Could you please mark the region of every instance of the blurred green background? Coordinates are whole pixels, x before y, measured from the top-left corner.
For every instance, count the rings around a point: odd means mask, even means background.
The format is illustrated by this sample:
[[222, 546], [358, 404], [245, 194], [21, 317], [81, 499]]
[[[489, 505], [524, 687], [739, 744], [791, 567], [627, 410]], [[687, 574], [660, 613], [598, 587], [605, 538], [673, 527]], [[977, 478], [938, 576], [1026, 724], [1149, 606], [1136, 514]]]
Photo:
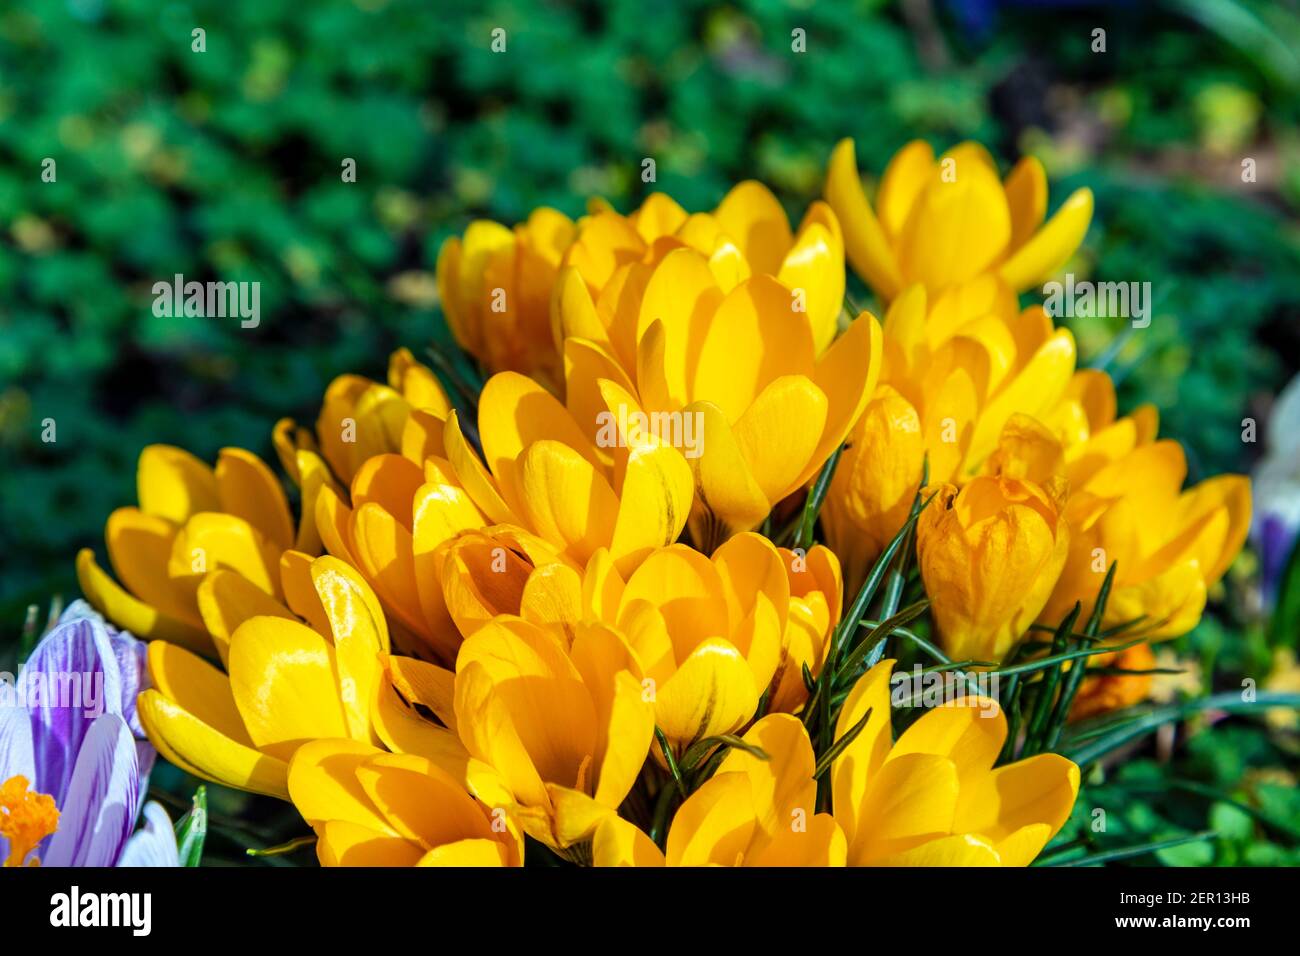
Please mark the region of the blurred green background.
[[[1104, 361], [1121, 384], [1122, 408], [1150, 400], [1162, 410], [1162, 432], [1187, 444], [1193, 477], [1250, 467], [1258, 448], [1240, 441], [1243, 417], [1266, 419], [1271, 399], [1300, 363], [1300, 9], [1294, 1], [1170, 0], [1142, 4], [965, 0], [710, 3], [607, 0], [580, 3], [236, 0], [6, 0], [0, 17], [0, 665], [9, 660], [27, 605], [77, 593], [72, 556], [86, 544], [103, 554], [102, 523], [113, 507], [134, 502], [134, 461], [144, 444], [171, 441], [209, 459], [225, 444], [250, 448], [271, 460], [270, 425], [284, 414], [312, 421], [325, 383], [344, 370], [382, 377], [390, 348], [446, 339], [431, 275], [440, 242], [479, 215], [513, 223], [540, 203], [577, 215], [592, 194], [628, 209], [644, 196], [640, 160], [655, 157], [660, 188], [694, 210], [713, 206], [733, 182], [753, 176], [769, 183], [796, 217], [820, 191], [825, 161], [840, 136], [855, 136], [860, 165], [877, 176], [894, 150], [918, 135], [942, 148], [965, 137], [983, 140], [1005, 164], [1030, 151], [1046, 162], [1054, 205], [1080, 184], [1096, 191], [1096, 219], [1072, 269], [1079, 277], [1152, 282], [1157, 309], [1150, 329], [1123, 339], [1120, 320], [1073, 320], [1084, 361]], [[150, 286], [181, 272], [187, 279], [260, 281], [262, 325], [241, 330], [237, 319], [155, 318]], [[1188, 644], [1204, 664], [1233, 674], [1268, 666], [1270, 653], [1246, 588]], [[1300, 811], [1292, 776], [1270, 814], [1292, 821], [1291, 839], [1259, 844], [1295, 863]], [[1205, 797], [1188, 797], [1194, 809], [1157, 810], [1130, 824], [1129, 843], [1205, 811]], [[1187, 770], [1209, 787], [1238, 787], [1239, 767], [1196, 751]], [[1247, 751], [1264, 767], [1295, 766], [1295, 749], [1258, 734]], [[1203, 862], [1241, 861], [1241, 851], [1222, 843]], [[506, 54], [489, 49], [495, 27], [506, 29]], [[43, 159], [57, 161], [57, 182], [41, 182]], [[356, 159], [357, 182], [342, 183], [339, 166]], [[806, 53], [791, 52], [793, 29], [806, 30]], [[57, 442], [41, 442], [42, 420], [56, 421]], [[206, 30], [206, 53], [191, 51], [193, 29]], [[1256, 182], [1242, 182], [1242, 159], [1255, 160]], [[1092, 52], [1095, 29], [1106, 30], [1106, 52]]]

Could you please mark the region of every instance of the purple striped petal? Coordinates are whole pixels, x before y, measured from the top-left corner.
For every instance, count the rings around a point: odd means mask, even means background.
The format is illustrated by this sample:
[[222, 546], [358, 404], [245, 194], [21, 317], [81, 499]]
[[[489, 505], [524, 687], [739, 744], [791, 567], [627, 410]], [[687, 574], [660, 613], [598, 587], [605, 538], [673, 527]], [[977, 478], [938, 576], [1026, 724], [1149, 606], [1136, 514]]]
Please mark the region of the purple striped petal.
[[139, 781], [135, 741], [125, 721], [116, 714], [104, 714], [91, 724], [78, 754], [66, 799], [60, 805], [59, 829], [53, 836], [41, 858], [45, 866], [112, 866], [117, 862], [133, 829], [138, 805]]
[[31, 723], [28, 712], [19, 696], [18, 689], [9, 683], [0, 685], [0, 784], [18, 774], [26, 777], [30, 783], [35, 784], [35, 769]]
[[32, 725], [37, 789], [54, 797], [57, 805], [63, 807], [80, 747], [95, 719], [105, 713], [121, 714], [122, 689], [118, 661], [106, 629], [91, 618], [75, 618], [58, 625], [39, 642], [24, 667], [20, 683], [25, 692]]
[[118, 663], [121, 683], [121, 710], [108, 710], [123, 714], [136, 737], [144, 738], [145, 734], [136, 712], [136, 701], [140, 692], [149, 688], [149, 682], [146, 658], [148, 644], [135, 638], [130, 632], [119, 630], [107, 621], [84, 600], [77, 600], [70, 604], [60, 617], [60, 624], [78, 620], [87, 620], [102, 627], [108, 636]]
[[160, 804], [152, 802], [146, 803], [143, 811], [145, 822], [144, 827], [130, 838], [116, 866], [120, 867], [180, 867], [178, 847], [172, 823]]

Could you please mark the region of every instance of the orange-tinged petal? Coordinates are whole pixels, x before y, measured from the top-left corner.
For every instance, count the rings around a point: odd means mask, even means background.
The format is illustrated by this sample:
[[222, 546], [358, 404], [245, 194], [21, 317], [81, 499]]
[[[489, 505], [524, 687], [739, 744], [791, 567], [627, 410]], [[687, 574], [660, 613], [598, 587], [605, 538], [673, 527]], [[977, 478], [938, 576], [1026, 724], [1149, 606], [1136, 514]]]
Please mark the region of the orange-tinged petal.
[[1034, 233], [1042, 223], [1046, 213], [1047, 197], [1047, 185], [1046, 174], [1041, 162], [1036, 157], [1026, 156], [1019, 161], [1006, 178], [1004, 186], [1012, 222], [1011, 250], [1019, 249]]
[[424, 633], [427, 627], [419, 594], [414, 557], [414, 544], [408, 530], [378, 503], [368, 502], [353, 513], [351, 534], [358, 565], [388, 610], [414, 633]]
[[418, 845], [400, 837], [345, 821], [329, 821], [318, 828], [317, 856], [321, 865], [327, 867], [353, 866], [364, 867], [408, 867], [417, 865], [422, 858], [422, 850]]
[[760, 848], [753, 848], [746, 858], [746, 865], [761, 867], [843, 867], [846, 863], [847, 847], [844, 833], [829, 813], [819, 813], [808, 820], [805, 826], [795, 827], [788, 821], [772, 840]]

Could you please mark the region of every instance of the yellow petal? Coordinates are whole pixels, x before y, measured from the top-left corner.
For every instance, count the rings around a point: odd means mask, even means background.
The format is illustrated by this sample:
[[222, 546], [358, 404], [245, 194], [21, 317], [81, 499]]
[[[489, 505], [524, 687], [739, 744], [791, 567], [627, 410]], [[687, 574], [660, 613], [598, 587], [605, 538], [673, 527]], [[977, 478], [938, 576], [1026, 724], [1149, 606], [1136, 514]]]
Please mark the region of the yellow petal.
[[368, 502], [354, 512], [352, 519], [352, 537], [358, 565], [388, 610], [415, 634], [423, 634], [427, 628], [419, 593], [414, 560], [414, 546], [410, 533], [377, 503]]
[[459, 481], [488, 520], [494, 523], [519, 523], [517, 519], [502, 497], [494, 481], [466, 440], [459, 425], [457, 413], [453, 411], [448, 419], [444, 434], [448, 460], [454, 469]]
[[690, 375], [697, 361], [698, 351], [708, 325], [724, 298], [707, 260], [694, 250], [684, 249], [669, 253], [653, 271], [640, 303], [636, 332], [638, 362], [642, 361], [643, 342], [649, 329], [657, 322], [662, 326], [662, 354], [654, 368], [663, 377], [664, 395], [645, 398], [652, 408], [670, 408], [685, 404], [691, 380]]
[[633, 824], [616, 815], [606, 819], [597, 829], [593, 838], [592, 849], [593, 865], [597, 867], [661, 867], [665, 865], [664, 855], [648, 836]]
[[279, 579], [279, 558], [282, 550], [243, 519], [229, 514], [206, 512], [197, 514], [188, 520], [175, 539], [168, 566], [168, 574], [178, 585], [196, 589], [204, 574], [218, 568], [227, 568], [241, 575], [268, 594], [278, 598], [281, 593]]
[[153, 641], [148, 645], [147, 660], [152, 688], [219, 733], [244, 746], [253, 747], [235, 704], [229, 678], [203, 659], [177, 646], [161, 641]]
[[1084, 238], [1091, 220], [1093, 209], [1093, 196], [1091, 190], [1083, 187], [1073, 193], [1044, 226], [1001, 265], [999, 273], [1005, 282], [1017, 291], [1022, 291], [1047, 280], [1067, 262]]
[[998, 768], [963, 787], [953, 826], [955, 832], [973, 832], [998, 841], [1031, 824], [1046, 824], [1050, 831], [1048, 839], [1057, 832], [1068, 818], [1076, 798], [1079, 784], [1079, 769], [1074, 763], [1059, 755], [1045, 753]]
[[682, 413], [697, 422], [703, 454], [688, 460], [694, 474], [696, 493], [691, 520], [692, 535], [702, 547], [711, 547], [734, 530], [749, 530], [760, 525], [772, 506], [748, 468], [736, 438], [722, 410], [711, 402], [697, 402], [685, 408]]
[[742, 455], [767, 500], [776, 503], [797, 488], [820, 444], [828, 410], [827, 398], [821, 390], [806, 377], [791, 375], [778, 378], [767, 385], [736, 423], [733, 432]]
[[721, 409], [729, 422], [736, 422], [759, 394], [768, 384], [784, 374], [812, 376], [815, 356], [812, 328], [806, 311], [796, 311], [797, 302], [791, 291], [771, 277], [759, 275], [739, 285], [722, 300], [705, 330], [690, 388], [692, 401], [711, 401]]
[[843, 867], [846, 862], [847, 845], [843, 832], [830, 814], [823, 813], [814, 815], [805, 825], [794, 826], [789, 820], [764, 847], [753, 849], [746, 859], [746, 865], [761, 867]]
[[199, 512], [221, 510], [216, 479], [211, 468], [188, 452], [169, 445], [149, 445], [141, 451], [137, 471], [137, 494], [141, 510], [147, 514], [166, 519], [176, 524], [182, 524], [190, 517]]
[[406, 839], [344, 821], [332, 821], [324, 824], [318, 829], [317, 853], [320, 864], [326, 867], [352, 866], [367, 867], [407, 867], [417, 865], [422, 858], [422, 849]]
[[653, 549], [671, 544], [677, 539], [685, 525], [691, 509], [694, 491], [694, 478], [685, 458], [677, 449], [656, 442], [635, 447], [627, 457], [616, 522], [608, 550], [620, 573], [631, 573]]
[[135, 508], [126, 507], [113, 510], [106, 523], [105, 535], [109, 556], [114, 572], [130, 592], [162, 614], [197, 628], [202, 624], [186, 588], [176, 586], [168, 576], [168, 565], [178, 531], [177, 527], [165, 519], [147, 514]]
[[1014, 250], [1020, 248], [1042, 223], [1046, 212], [1047, 196], [1047, 186], [1046, 175], [1041, 162], [1036, 157], [1026, 156], [1019, 161], [1006, 178], [1004, 186], [1012, 221], [1012, 233], [1010, 248]]
[[714, 216], [723, 230], [735, 241], [754, 271], [774, 275], [779, 271], [784, 256], [791, 245], [792, 238], [788, 219], [781, 205], [767, 187], [756, 181], [750, 180], [741, 183], [732, 188], [715, 211]]
[[198, 605], [203, 621], [224, 663], [228, 660], [230, 637], [240, 624], [253, 617], [268, 615], [293, 620], [293, 614], [280, 603], [236, 572], [219, 568], [208, 573], [197, 590]]
[[811, 205], [799, 230], [793, 246], [785, 256], [777, 278], [787, 288], [804, 290], [807, 298], [807, 308], [814, 333], [815, 350], [819, 354], [829, 345], [836, 332], [838, 318], [843, 307], [845, 286], [843, 237], [835, 214], [826, 203], [818, 201]]
[[411, 754], [379, 754], [366, 759], [356, 770], [357, 777], [368, 799], [379, 811], [389, 826], [408, 839], [427, 847], [434, 847], [464, 839], [493, 839], [491, 824], [480, 806], [460, 784], [429, 760]]
[[887, 760], [868, 783], [866, 792], [857, 808], [857, 819], [861, 824], [848, 846], [848, 865], [860, 866], [951, 833], [958, 800], [959, 783], [956, 768], [950, 759], [933, 755], [914, 753]]
[[1001, 710], [994, 702], [978, 697], [967, 697], [960, 701], [929, 710], [900, 736], [887, 758], [893, 760], [910, 753], [931, 754], [945, 757], [953, 761], [962, 782], [991, 769], [1005, 742], [1007, 731], [1006, 719]]
[[812, 379], [827, 399], [827, 414], [819, 442], [805, 467], [801, 484], [818, 471], [836, 448], [843, 443], [853, 426], [861, 416], [875, 389], [880, 372], [883, 351], [882, 332], [879, 322], [869, 313], [862, 313], [818, 360]]
[[749, 777], [740, 773], [715, 775], [687, 799], [677, 811], [668, 835], [666, 856], [669, 866], [699, 866], [706, 865], [735, 866], [741, 863], [756, 827]]
[[769, 839], [774, 840], [791, 831], [795, 824], [809, 823], [816, 813], [815, 757], [809, 737], [800, 720], [789, 715], [773, 714], [760, 720], [743, 735], [746, 742], [762, 749], [770, 759], [764, 760], [738, 749], [731, 749], [718, 768], [717, 773], [739, 772], [748, 776], [752, 787], [754, 814], [759, 827]]
[[933, 150], [928, 143], [922, 140], [914, 140], [895, 153], [887, 165], [882, 175], [876, 199], [876, 207], [879, 214], [880, 224], [888, 235], [896, 239], [902, 232], [912, 208], [933, 175], [935, 160]]
[[221, 510], [244, 519], [283, 551], [294, 546], [295, 530], [283, 487], [267, 465], [257, 456], [241, 448], [225, 448], [220, 451], [215, 471]]
[[289, 796], [305, 820], [314, 827], [331, 821], [344, 821], [392, 836], [398, 835], [367, 795], [356, 773], [371, 758], [383, 752], [372, 745], [349, 739], [323, 739], [309, 742], [298, 749], [290, 763], [288, 779]]
[[521, 508], [538, 534], [576, 560], [584, 562], [595, 549], [610, 542], [618, 516], [619, 502], [603, 475], [576, 450], [558, 441], [542, 440], [530, 445], [522, 456], [518, 470]]
[[155, 690], [143, 691], [137, 702], [138, 714], [151, 742], [166, 759], [181, 769], [198, 776], [227, 786], [288, 800], [287, 777], [288, 767], [285, 762], [231, 740]]
[[336, 664], [333, 649], [325, 638], [299, 623], [261, 616], [246, 622], [232, 636], [230, 651], [230, 677], [233, 694], [249, 736], [262, 751], [287, 762], [301, 744], [311, 739], [349, 737], [335, 674]]
[[79, 584], [83, 594], [93, 606], [121, 628], [129, 631], [140, 639], [165, 640], [206, 656], [213, 656], [216, 651], [211, 638], [204, 630], [167, 616], [129, 594], [97, 565], [92, 549], [86, 548], [78, 553], [76, 563]]
[[994, 846], [982, 838], [971, 834], [961, 834], [928, 841], [913, 848], [890, 854], [871, 861], [870, 865], [904, 867], [995, 867], [1001, 865], [1000, 857]]
[[884, 299], [891, 299], [903, 288], [898, 264], [884, 232], [866, 199], [858, 173], [853, 140], [845, 138], [837, 144], [830, 159], [825, 190], [826, 199], [834, 210], [843, 228], [846, 253], [856, 272]]
[[1006, 249], [1011, 237], [1011, 219], [1005, 194], [996, 172], [971, 144], [961, 144], [941, 157], [927, 184], [919, 196], [899, 237], [899, 254], [902, 274], [910, 280], [923, 282], [933, 292], [972, 279], [996, 262]]
[[870, 717], [861, 731], [833, 762], [831, 773], [833, 808], [835, 816], [851, 845], [859, 838], [860, 832], [872, 825], [870, 819], [862, 816], [860, 808], [870, 781], [884, 762], [892, 744], [890, 700], [890, 678], [894, 661], [886, 659], [879, 662], [856, 681], [838, 716], [834, 737], [838, 741], [870, 712]]
[[311, 575], [330, 629], [340, 697], [350, 736], [360, 741], [373, 738], [369, 715], [377, 684], [382, 679], [380, 656], [389, 652], [389, 637], [386, 624], [377, 600], [353, 569], [336, 558], [327, 556], [312, 562]]
[[740, 651], [723, 638], [712, 638], [701, 642], [679, 666], [676, 672], [657, 692], [655, 710], [657, 723], [679, 754], [699, 739], [736, 731], [753, 716], [758, 702], [758, 692], [750, 666]]
[[422, 856], [416, 865], [420, 867], [495, 867], [508, 866], [508, 851], [504, 844], [496, 840], [479, 838], [461, 840], [437, 846]]

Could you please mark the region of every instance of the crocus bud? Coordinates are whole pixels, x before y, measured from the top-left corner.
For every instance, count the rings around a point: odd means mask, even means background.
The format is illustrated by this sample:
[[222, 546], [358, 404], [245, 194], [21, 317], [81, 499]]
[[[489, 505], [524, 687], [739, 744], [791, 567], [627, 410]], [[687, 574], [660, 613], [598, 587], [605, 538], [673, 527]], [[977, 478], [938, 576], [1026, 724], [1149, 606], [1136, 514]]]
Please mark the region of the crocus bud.
[[917, 527], [918, 556], [922, 577], [938, 628], [941, 646], [953, 659], [999, 661], [1014, 646], [1041, 611], [1059, 575], [1068, 550], [1068, 531], [1057, 500], [1041, 486], [1031, 481], [1008, 477], [978, 476], [959, 490], [948, 483], [939, 487], [937, 495], [921, 513]]

